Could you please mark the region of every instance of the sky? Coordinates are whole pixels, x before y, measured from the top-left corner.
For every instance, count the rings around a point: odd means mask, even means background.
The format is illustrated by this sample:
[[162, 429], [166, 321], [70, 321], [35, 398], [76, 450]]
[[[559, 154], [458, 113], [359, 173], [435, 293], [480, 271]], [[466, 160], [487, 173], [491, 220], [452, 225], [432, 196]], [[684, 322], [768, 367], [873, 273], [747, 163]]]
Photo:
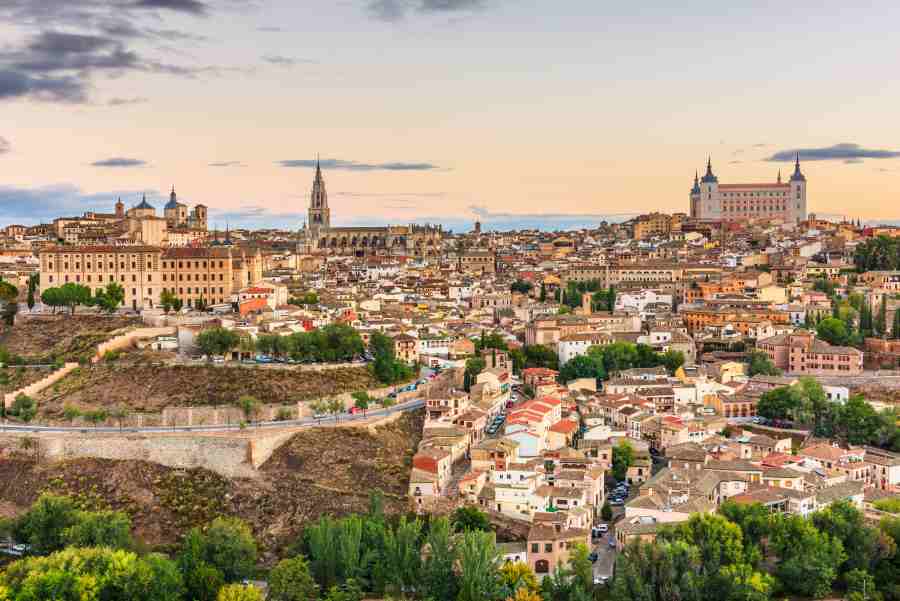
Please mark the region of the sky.
[[807, 178], [809, 211], [876, 222], [900, 219], [900, 121], [896, 117], [900, 78], [894, 77], [900, 44], [895, 32], [900, 13], [898, 2], [764, 1], [427, 0], [0, 0], [0, 224], [45, 222], [56, 216], [111, 209], [118, 196], [130, 207], [145, 195], [160, 211], [173, 184], [182, 202], [207, 204], [213, 226], [302, 227], [317, 154], [321, 157], [334, 225], [434, 222], [459, 231], [479, 219], [487, 229], [537, 225], [546, 229], [581, 227], [651, 211], [686, 211], [694, 173], [710, 158], [721, 183], [766, 182], [790, 171], [797, 151]]

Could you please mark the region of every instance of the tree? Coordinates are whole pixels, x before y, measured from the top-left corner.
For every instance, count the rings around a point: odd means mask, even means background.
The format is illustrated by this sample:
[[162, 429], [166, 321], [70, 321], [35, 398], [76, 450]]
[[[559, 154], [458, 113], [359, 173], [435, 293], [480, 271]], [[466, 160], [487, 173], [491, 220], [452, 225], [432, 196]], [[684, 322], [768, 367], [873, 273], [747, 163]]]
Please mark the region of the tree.
[[457, 557], [454, 545], [450, 521], [445, 517], [439, 517], [431, 521], [425, 543], [426, 555], [422, 568], [422, 582], [428, 597], [436, 601], [454, 601], [458, 593], [454, 567]]
[[757, 413], [761, 416], [770, 419], [787, 419], [794, 414], [801, 402], [797, 390], [792, 387], [783, 386], [768, 391], [761, 395], [757, 405]]
[[66, 531], [78, 522], [78, 513], [72, 500], [67, 497], [44, 493], [18, 521], [15, 527], [15, 533], [18, 538], [30, 545], [32, 553], [38, 555], [47, 555], [64, 548], [67, 542]]
[[94, 304], [108, 313], [113, 313], [123, 304], [125, 296], [125, 290], [118, 282], [109, 282], [105, 288], [99, 289], [95, 292]]
[[128, 549], [132, 548], [131, 521], [127, 513], [116, 511], [103, 511], [93, 512], [81, 511], [76, 514], [76, 522], [64, 530], [63, 538], [67, 546], [84, 547], [105, 547], [117, 549]]
[[238, 400], [238, 405], [241, 409], [246, 420], [250, 421], [257, 416], [261, 408], [261, 402], [256, 398], [249, 395], [243, 395]]
[[601, 517], [603, 520], [608, 522], [612, 519], [613, 515], [612, 509], [610, 504], [608, 500], [605, 500], [601, 508]]
[[467, 505], [458, 508], [452, 513], [451, 520], [454, 532], [481, 531], [490, 531], [490, 521], [486, 513], [482, 512], [476, 507]]
[[627, 476], [627, 471], [634, 461], [634, 451], [632, 446], [626, 441], [622, 441], [612, 449], [612, 465], [614, 478], [618, 481], [624, 481]]
[[370, 339], [369, 349], [374, 359], [370, 366], [373, 376], [384, 384], [391, 384], [411, 378], [413, 373], [410, 367], [405, 363], [396, 359], [393, 339], [379, 332], [374, 332]]
[[846, 554], [846, 560], [840, 567], [840, 573], [845, 574], [852, 571], [868, 571], [874, 568], [876, 563], [883, 558], [879, 530], [868, 526], [865, 521], [862, 512], [845, 500], [832, 504], [812, 515], [812, 522], [819, 531], [841, 542]]
[[589, 550], [586, 545], [582, 543], [577, 543], [569, 552], [568, 567], [574, 577], [576, 586], [579, 586], [583, 591], [588, 592], [592, 591], [593, 579], [593, 568], [592, 563], [589, 557]]
[[358, 391], [351, 394], [351, 396], [354, 400], [354, 407], [363, 412], [364, 416], [365, 415], [370, 405], [371, 399], [366, 391]]
[[202, 352], [208, 356], [223, 355], [227, 353], [238, 346], [240, 339], [239, 335], [235, 331], [220, 327], [214, 327], [203, 331], [196, 337], [196, 343]]
[[847, 343], [848, 339], [848, 334], [845, 322], [834, 317], [830, 317], [822, 320], [817, 326], [817, 333], [818, 337], [832, 345], [843, 345]]
[[385, 528], [382, 543], [382, 569], [385, 576], [385, 584], [388, 591], [396, 594], [406, 590], [413, 590], [420, 584], [421, 572], [421, 549], [420, 545], [422, 524], [418, 519], [409, 520], [402, 515], [394, 529]]
[[521, 280], [515, 280], [510, 286], [511, 292], [518, 292], [524, 295], [528, 295], [533, 288], [534, 287], [532, 283], [527, 281]]
[[215, 601], [263, 601], [263, 596], [259, 589], [252, 585], [236, 584], [224, 585], [219, 591]]
[[162, 307], [165, 314], [168, 314], [174, 308], [179, 299], [174, 293], [174, 292], [164, 288], [160, 294], [160, 304]]
[[524, 360], [524, 367], [528, 368], [535, 367], [539, 367], [558, 370], [559, 364], [558, 356], [556, 352], [548, 346], [538, 344], [536, 345], [528, 345], [523, 348]]
[[674, 374], [678, 369], [684, 365], [685, 359], [683, 352], [670, 349], [658, 355], [657, 358], [661, 365], [665, 367], [670, 374]]
[[874, 319], [874, 331], [877, 336], [886, 336], [888, 323], [887, 322], [887, 297], [884, 297], [879, 305], [879, 309], [877, 314]]
[[500, 568], [500, 575], [501, 583], [506, 592], [507, 597], [513, 596], [521, 590], [534, 594], [540, 592], [540, 587], [535, 574], [527, 564], [519, 561], [507, 562]]
[[39, 286], [39, 274], [35, 273], [30, 275], [28, 279], [27, 290], [28, 290], [27, 301], [28, 310], [32, 310], [35, 304], [35, 294]]
[[891, 332], [893, 339], [900, 339], [900, 307], [894, 311], [893, 322]]
[[318, 597], [318, 588], [311, 575], [307, 561], [301, 555], [293, 558], [282, 560], [269, 572], [267, 601], [315, 601]]
[[15, 398], [9, 410], [9, 414], [17, 417], [24, 422], [29, 422], [36, 416], [37, 410], [35, 401], [30, 397], [20, 392]]
[[560, 370], [559, 379], [564, 383], [583, 378], [592, 378], [599, 381], [606, 378], [606, 372], [601, 361], [590, 354], [580, 355], [571, 359], [562, 366]]
[[184, 587], [180, 574], [171, 561], [158, 554], [151, 554], [141, 557], [131, 552], [100, 547], [88, 548], [76, 548], [72, 547], [45, 557], [30, 557], [11, 565], [3, 576], [0, 590], [6, 588], [10, 600], [49, 601], [74, 601], [127, 599], [131, 601], [179, 601], [183, 598]]
[[758, 375], [771, 376], [779, 376], [783, 373], [776, 366], [765, 351], [752, 351], [747, 355], [748, 361], [748, 376], [753, 377]]
[[493, 532], [486, 532], [470, 530], [464, 533], [458, 542], [459, 572], [458, 584], [459, 590], [457, 601], [483, 601], [487, 599], [496, 599], [500, 590], [500, 581], [498, 569], [500, 557], [496, 547], [495, 538]]
[[215, 601], [218, 592], [225, 583], [224, 577], [221, 571], [207, 562], [205, 555], [205, 542], [202, 532], [198, 527], [187, 532], [177, 559], [180, 571], [184, 575], [187, 598], [197, 601]]
[[257, 554], [257, 546], [249, 527], [243, 522], [236, 518], [221, 517], [215, 519], [202, 532], [194, 529], [197, 536], [195, 543], [199, 543], [199, 557], [204, 561], [221, 572], [225, 582], [235, 582], [252, 576], [255, 570]]
[[842, 543], [827, 534], [819, 532], [811, 522], [799, 516], [790, 516], [777, 519], [774, 524], [770, 538], [770, 546], [779, 559], [774, 572], [788, 592], [815, 598], [821, 598], [829, 593], [838, 575], [838, 568], [847, 559]]

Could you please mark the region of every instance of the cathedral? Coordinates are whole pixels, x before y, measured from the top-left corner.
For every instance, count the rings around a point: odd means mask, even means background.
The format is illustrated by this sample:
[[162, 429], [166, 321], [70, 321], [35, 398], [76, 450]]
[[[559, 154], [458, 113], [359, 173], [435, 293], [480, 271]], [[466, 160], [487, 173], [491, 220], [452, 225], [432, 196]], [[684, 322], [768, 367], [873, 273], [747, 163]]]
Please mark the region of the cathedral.
[[308, 254], [358, 256], [407, 256], [421, 258], [439, 256], [441, 251], [442, 227], [429, 225], [393, 225], [381, 227], [331, 227], [331, 214], [324, 180], [319, 162], [317, 161], [315, 177], [311, 193], [306, 224], [300, 234], [299, 250]]
[[705, 175], [701, 178], [696, 174], [690, 194], [690, 213], [692, 218], [722, 221], [732, 221], [750, 219], [780, 219], [787, 223], [804, 221], [807, 217], [806, 178], [801, 171], [798, 153], [792, 175], [788, 182], [783, 182], [779, 171], [776, 183], [720, 184], [718, 178], [713, 172], [711, 160], [708, 161]]

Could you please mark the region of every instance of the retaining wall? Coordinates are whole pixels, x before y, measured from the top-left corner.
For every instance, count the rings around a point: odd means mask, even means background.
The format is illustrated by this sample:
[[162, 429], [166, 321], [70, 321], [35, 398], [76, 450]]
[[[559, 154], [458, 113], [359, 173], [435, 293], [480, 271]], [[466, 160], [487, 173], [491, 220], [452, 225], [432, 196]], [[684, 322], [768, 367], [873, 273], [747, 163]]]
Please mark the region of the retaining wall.
[[79, 366], [78, 363], [67, 363], [61, 368], [53, 372], [44, 378], [20, 389], [4, 395], [4, 403], [6, 407], [10, 407], [18, 395], [23, 394], [27, 396], [32, 396], [51, 386], [70, 373]]
[[158, 336], [174, 336], [176, 332], [176, 328], [172, 327], [160, 327], [156, 328], [140, 328], [124, 333], [98, 345], [96, 354], [92, 359], [93, 364], [99, 362], [103, 357], [106, 352], [126, 349], [133, 347], [136, 341], [141, 339], [154, 338]]

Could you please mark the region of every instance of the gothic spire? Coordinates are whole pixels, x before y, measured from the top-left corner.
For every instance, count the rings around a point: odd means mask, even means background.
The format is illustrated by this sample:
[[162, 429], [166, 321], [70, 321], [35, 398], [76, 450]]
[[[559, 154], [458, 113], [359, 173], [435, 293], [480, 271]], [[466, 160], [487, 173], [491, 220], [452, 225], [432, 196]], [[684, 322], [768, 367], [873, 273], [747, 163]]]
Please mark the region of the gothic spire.
[[780, 168], [778, 171], [777, 183], [780, 184], [782, 183], [782, 176]]
[[714, 175], [711, 164], [711, 157], [712, 156], [708, 157], [707, 170], [705, 176], [700, 180], [704, 183], [717, 183], [718, 181], [716, 176]]

